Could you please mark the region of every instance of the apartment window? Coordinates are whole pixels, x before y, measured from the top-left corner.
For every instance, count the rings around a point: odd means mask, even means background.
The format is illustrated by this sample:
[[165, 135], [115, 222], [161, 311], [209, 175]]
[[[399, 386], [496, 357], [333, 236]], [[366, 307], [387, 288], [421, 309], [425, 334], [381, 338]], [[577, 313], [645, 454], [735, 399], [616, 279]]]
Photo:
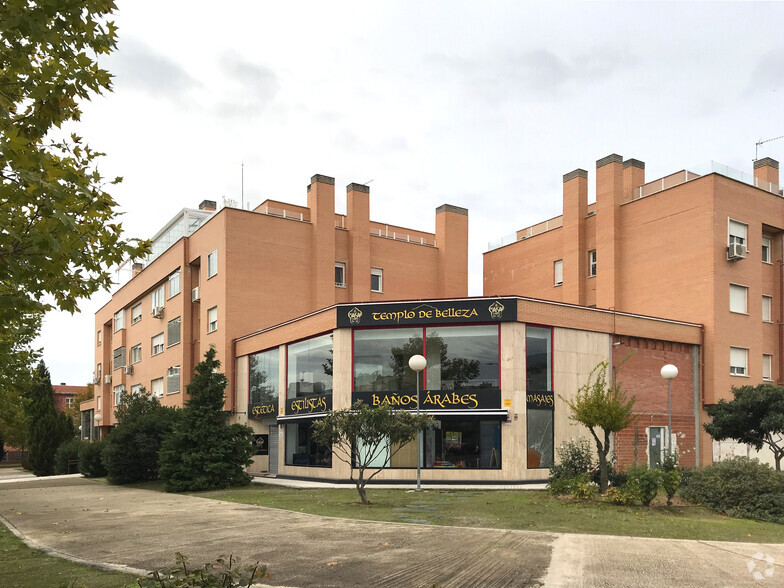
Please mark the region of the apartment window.
[[96, 380], [98, 380], [94, 383], [99, 384], [101, 383], [102, 373], [102, 364], [98, 363], [96, 367], [96, 375], [97, 373]]
[[164, 378], [160, 377], [151, 381], [151, 391], [152, 395], [158, 398], [163, 397], [164, 393]]
[[730, 219], [728, 222], [728, 244], [731, 245], [735, 243], [746, 245], [747, 239], [747, 225]]
[[563, 281], [563, 260], [558, 260], [554, 262], [554, 285], [557, 286], [562, 285]]
[[168, 322], [167, 327], [167, 344], [169, 347], [179, 343], [181, 339], [180, 332], [181, 319], [182, 318], [178, 317]]
[[102, 342], [102, 331], [100, 330], [97, 331], [96, 340], [96, 344], [97, 346], [101, 346]]
[[762, 374], [763, 380], [769, 381], [772, 380], [772, 362], [773, 356], [769, 354], [763, 354], [762, 369]]
[[346, 267], [344, 263], [340, 262], [335, 262], [335, 286], [340, 287], [346, 287]]
[[730, 371], [731, 375], [742, 376], [748, 375], [747, 370], [748, 350], [744, 348], [732, 347], [730, 349]]
[[96, 410], [99, 411], [101, 410], [102, 401], [102, 397], [101, 396], [97, 396], [96, 401]]
[[141, 396], [142, 386], [141, 384], [131, 385], [131, 395], [137, 396]]
[[69, 396], [70, 397], [66, 397], [65, 402], [67, 408], [73, 408], [74, 404], [74, 398]]
[[131, 311], [132, 317], [131, 324], [134, 324], [140, 321], [142, 317], [142, 307], [141, 303], [140, 303], [132, 307]]
[[747, 314], [747, 299], [748, 289], [747, 287], [735, 284], [730, 284], [730, 311], [734, 313], [738, 313]]
[[771, 255], [772, 247], [772, 239], [764, 235], [761, 240], [762, 242], [762, 261], [766, 263], [772, 263], [772, 253]]
[[124, 385], [118, 385], [113, 388], [114, 398], [114, 406], [120, 406], [122, 401], [122, 394], [125, 390]]
[[151, 355], [156, 355], [162, 353], [164, 349], [164, 334], [160, 333], [152, 337], [152, 351]]
[[180, 283], [180, 269], [171, 274], [168, 279], [169, 287], [169, 298], [170, 298], [180, 293], [181, 288]]
[[371, 291], [376, 292], [383, 292], [383, 270], [378, 268], [371, 268]]
[[164, 308], [164, 285], [162, 285], [153, 292], [151, 298], [151, 307], [154, 312], [156, 308]]
[[208, 309], [208, 332], [210, 333], [216, 331], [218, 326], [217, 306]]
[[115, 313], [114, 318], [114, 333], [124, 328], [124, 309]]
[[210, 278], [217, 274], [217, 250], [216, 250], [208, 254], [207, 272], [208, 278]]
[[131, 364], [137, 363], [141, 361], [141, 344], [138, 344], [131, 348]]
[[113, 369], [119, 369], [125, 365], [125, 356], [126, 350], [125, 346], [123, 346], [118, 348], [113, 351]]
[[171, 367], [167, 370], [166, 383], [166, 390], [167, 394], [172, 394], [180, 392], [180, 366], [174, 366], [176, 367]]
[[772, 322], [772, 297], [764, 295], [762, 297], [762, 320], [765, 322]]
[[592, 250], [588, 252], [589, 273], [589, 277], [596, 276], [597, 266], [597, 261], [596, 250]]

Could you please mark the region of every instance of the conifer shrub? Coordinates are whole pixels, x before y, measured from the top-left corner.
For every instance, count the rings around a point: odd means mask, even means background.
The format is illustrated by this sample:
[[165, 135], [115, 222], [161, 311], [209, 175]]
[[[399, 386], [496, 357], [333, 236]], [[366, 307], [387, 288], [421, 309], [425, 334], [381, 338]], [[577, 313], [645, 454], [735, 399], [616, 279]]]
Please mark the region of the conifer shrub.
[[[69, 463], [74, 461], [78, 462], [79, 458], [79, 451], [83, 442], [79, 439], [73, 438], [66, 441], [59, 446], [55, 454], [54, 474], [59, 475], [73, 473], [76, 471], [69, 471]], [[70, 468], [74, 470], [79, 469], [77, 464], [77, 468]]]
[[107, 472], [102, 460], [102, 456], [105, 444], [105, 440], [97, 440], [83, 443], [79, 451], [79, 470], [82, 475], [89, 478], [106, 476]]
[[50, 373], [42, 360], [36, 368], [33, 385], [27, 394], [28, 401], [25, 407], [25, 413], [28, 423], [28, 460], [30, 468], [36, 476], [46, 476], [54, 474], [55, 462], [55, 454], [58, 448], [63, 442], [76, 436], [76, 432], [72, 421], [67, 415], [57, 412], [54, 405], [54, 393], [51, 383]]

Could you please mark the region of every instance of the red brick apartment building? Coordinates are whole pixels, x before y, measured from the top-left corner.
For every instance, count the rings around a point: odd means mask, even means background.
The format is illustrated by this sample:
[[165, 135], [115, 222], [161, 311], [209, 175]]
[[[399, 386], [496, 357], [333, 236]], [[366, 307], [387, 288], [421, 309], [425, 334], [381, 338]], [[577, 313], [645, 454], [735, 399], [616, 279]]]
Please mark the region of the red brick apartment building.
[[72, 386], [62, 383], [59, 385], [53, 385], [52, 387], [54, 392], [55, 408], [58, 412], [63, 412], [74, 407], [76, 396], [87, 391], [87, 386]]
[[[341, 302], [358, 301], [378, 302], [406, 298], [460, 296], [467, 295], [468, 210], [446, 204], [435, 209], [435, 233], [421, 232], [369, 220], [369, 187], [354, 183], [347, 185], [347, 215], [335, 214], [334, 178], [316, 174], [307, 189], [307, 207], [267, 200], [252, 211], [230, 208], [215, 211], [215, 202], [205, 201], [199, 210], [184, 209], [153, 238], [152, 252], [145, 264], [134, 264], [132, 276], [95, 315], [95, 399], [81, 404], [83, 426], [95, 424], [103, 435], [114, 422], [115, 404], [122, 390], [134, 391], [143, 386], [161, 399], [163, 405], [182, 406], [192, 370], [210, 346], [215, 346], [228, 381], [226, 411], [247, 410], [236, 405], [234, 340], [243, 335]], [[95, 437], [97, 432], [83, 430], [85, 438]]]
[[[646, 183], [644, 162], [613, 154], [596, 161], [596, 203], [588, 204], [588, 172], [580, 168], [563, 176], [563, 215], [518, 231], [508, 243], [494, 246], [484, 254], [484, 294], [489, 296], [515, 294], [621, 312], [638, 313], [703, 324], [702, 353], [698, 369], [676, 363], [680, 373], [673, 386], [682, 378], [699, 378], [701, 407], [731, 397], [731, 387], [770, 381], [782, 382], [784, 343], [783, 313], [784, 259], [782, 252], [782, 230], [784, 226], [784, 200], [779, 185], [778, 162], [767, 157], [754, 162], [753, 176], [713, 163], [704, 170], [683, 170]], [[701, 463], [709, 463], [713, 456], [711, 440], [702, 433]], [[673, 433], [679, 434], [680, 410], [674, 406]], [[647, 369], [657, 372], [666, 358], [648, 364]]]

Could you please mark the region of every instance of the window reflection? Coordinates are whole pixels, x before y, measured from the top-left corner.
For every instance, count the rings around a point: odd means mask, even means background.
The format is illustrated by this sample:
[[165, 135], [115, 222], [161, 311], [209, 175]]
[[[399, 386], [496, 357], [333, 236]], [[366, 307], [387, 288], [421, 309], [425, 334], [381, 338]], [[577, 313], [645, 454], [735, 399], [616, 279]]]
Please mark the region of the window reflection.
[[278, 348], [264, 352], [255, 354], [250, 356], [250, 403], [253, 404], [272, 402], [278, 400], [279, 367], [279, 353]]
[[332, 350], [332, 333], [296, 343], [288, 345], [287, 398], [293, 398], [316, 394], [332, 394], [332, 382], [333, 363]]
[[493, 325], [446, 327], [427, 329], [427, 388], [431, 390], [463, 390], [499, 387], [498, 325]]
[[390, 391], [391, 392], [416, 390], [416, 375], [408, 366], [409, 357], [423, 353], [422, 328], [403, 328], [401, 329], [381, 329], [359, 330], [354, 332], [354, 371], [355, 383], [354, 390], [358, 392]]

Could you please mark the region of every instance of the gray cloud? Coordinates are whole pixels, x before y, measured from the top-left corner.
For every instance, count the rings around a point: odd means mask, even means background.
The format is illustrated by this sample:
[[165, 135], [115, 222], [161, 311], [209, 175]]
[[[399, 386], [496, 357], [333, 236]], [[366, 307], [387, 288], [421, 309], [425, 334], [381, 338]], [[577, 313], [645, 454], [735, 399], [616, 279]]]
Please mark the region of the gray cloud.
[[221, 70], [234, 89], [231, 93], [232, 99], [219, 103], [216, 107], [216, 115], [225, 118], [247, 118], [255, 116], [268, 107], [277, 95], [280, 89], [280, 83], [278, 77], [273, 70], [257, 64], [252, 63], [235, 54], [231, 53], [223, 56], [220, 61]]
[[190, 90], [201, 86], [200, 82], [191, 76], [187, 71], [164, 55], [157, 53], [136, 39], [125, 39], [120, 44], [118, 52], [112, 58], [111, 71], [115, 74], [117, 85], [140, 90], [156, 96], [179, 98]]

